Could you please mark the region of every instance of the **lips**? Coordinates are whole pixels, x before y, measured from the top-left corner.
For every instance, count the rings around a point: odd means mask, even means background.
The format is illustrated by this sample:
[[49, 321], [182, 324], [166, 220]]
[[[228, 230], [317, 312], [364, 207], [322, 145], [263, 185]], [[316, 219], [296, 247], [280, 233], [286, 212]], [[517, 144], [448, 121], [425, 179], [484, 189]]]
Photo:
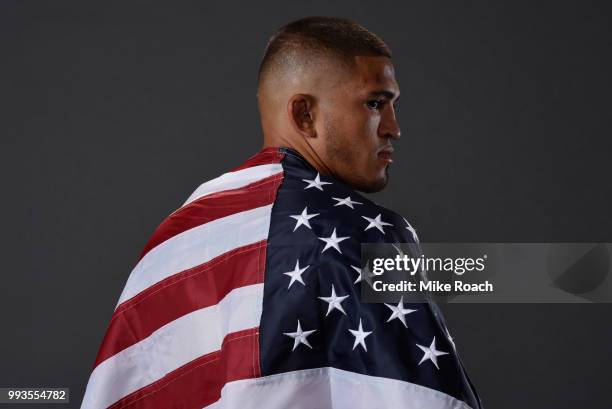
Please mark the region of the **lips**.
[[389, 163], [392, 163], [393, 161], [392, 154], [393, 156], [393, 148], [387, 148], [380, 150], [378, 153], [378, 157], [384, 160]]

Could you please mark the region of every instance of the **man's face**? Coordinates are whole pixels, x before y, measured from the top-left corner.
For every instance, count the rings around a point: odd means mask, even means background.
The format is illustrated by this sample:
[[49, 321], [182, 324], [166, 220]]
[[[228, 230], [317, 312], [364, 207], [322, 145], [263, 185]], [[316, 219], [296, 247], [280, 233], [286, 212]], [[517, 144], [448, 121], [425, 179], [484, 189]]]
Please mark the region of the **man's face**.
[[399, 87], [395, 79], [394, 70], [391, 60], [385, 57], [371, 57], [361, 56], [355, 58], [355, 67], [335, 86], [330, 89], [325, 99], [321, 101], [322, 136], [324, 140], [324, 160], [333, 175], [357, 190], [365, 192], [375, 192], [384, 188], [388, 180], [388, 168], [392, 162], [392, 151], [391, 140], [400, 138], [400, 131], [395, 112], [396, 105], [399, 95]]

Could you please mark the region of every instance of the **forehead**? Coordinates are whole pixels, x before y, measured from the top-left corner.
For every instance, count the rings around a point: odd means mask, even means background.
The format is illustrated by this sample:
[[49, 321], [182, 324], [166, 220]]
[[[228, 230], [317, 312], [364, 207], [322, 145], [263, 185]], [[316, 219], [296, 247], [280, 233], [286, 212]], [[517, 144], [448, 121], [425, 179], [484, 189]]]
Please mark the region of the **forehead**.
[[354, 59], [354, 64], [352, 72], [352, 76], [355, 83], [361, 88], [365, 88], [369, 91], [374, 88], [379, 89], [385, 89], [399, 95], [399, 86], [395, 78], [395, 73], [393, 65], [389, 58], [380, 56], [356, 56]]

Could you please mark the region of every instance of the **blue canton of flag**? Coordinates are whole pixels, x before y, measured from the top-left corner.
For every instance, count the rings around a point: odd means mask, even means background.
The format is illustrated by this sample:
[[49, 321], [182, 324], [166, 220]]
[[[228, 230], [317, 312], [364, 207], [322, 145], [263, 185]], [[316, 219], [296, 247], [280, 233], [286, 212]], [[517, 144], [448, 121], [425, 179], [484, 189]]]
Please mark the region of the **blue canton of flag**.
[[[360, 288], [368, 279], [368, 272], [361, 270], [360, 243], [413, 243], [418, 240], [415, 231], [405, 219], [365, 198], [342, 183], [321, 176], [294, 150], [282, 148], [286, 155], [283, 161], [284, 179], [273, 207], [268, 242], [263, 307], [260, 331], [262, 376], [310, 370], [315, 383], [322, 377], [333, 378], [337, 372], [345, 379], [357, 373], [368, 377], [356, 380], [354, 385], [375, 383], [380, 378], [404, 381], [415, 389], [413, 401], [407, 394], [402, 407], [480, 407], [474, 390], [468, 379], [437, 306], [430, 304], [365, 304], [360, 301]], [[384, 407], [385, 397], [372, 396], [363, 398], [375, 407]], [[449, 398], [437, 403], [441, 392]], [[370, 388], [373, 394], [380, 393], [385, 389]], [[433, 398], [427, 397], [427, 388], [432, 391]]]

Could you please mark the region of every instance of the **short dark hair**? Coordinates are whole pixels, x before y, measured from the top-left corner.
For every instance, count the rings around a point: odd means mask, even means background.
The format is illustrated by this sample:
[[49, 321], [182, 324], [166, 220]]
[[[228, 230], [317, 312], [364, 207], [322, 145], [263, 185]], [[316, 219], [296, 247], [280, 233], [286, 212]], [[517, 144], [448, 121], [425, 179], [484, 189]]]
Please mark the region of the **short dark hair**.
[[391, 58], [391, 52], [388, 46], [376, 35], [356, 22], [346, 19], [330, 17], [321, 17], [316, 16], [299, 19], [282, 27], [270, 38], [259, 68], [258, 81], [275, 65], [292, 60], [291, 54], [329, 55], [338, 57], [346, 62], [355, 56], [382, 56]]

